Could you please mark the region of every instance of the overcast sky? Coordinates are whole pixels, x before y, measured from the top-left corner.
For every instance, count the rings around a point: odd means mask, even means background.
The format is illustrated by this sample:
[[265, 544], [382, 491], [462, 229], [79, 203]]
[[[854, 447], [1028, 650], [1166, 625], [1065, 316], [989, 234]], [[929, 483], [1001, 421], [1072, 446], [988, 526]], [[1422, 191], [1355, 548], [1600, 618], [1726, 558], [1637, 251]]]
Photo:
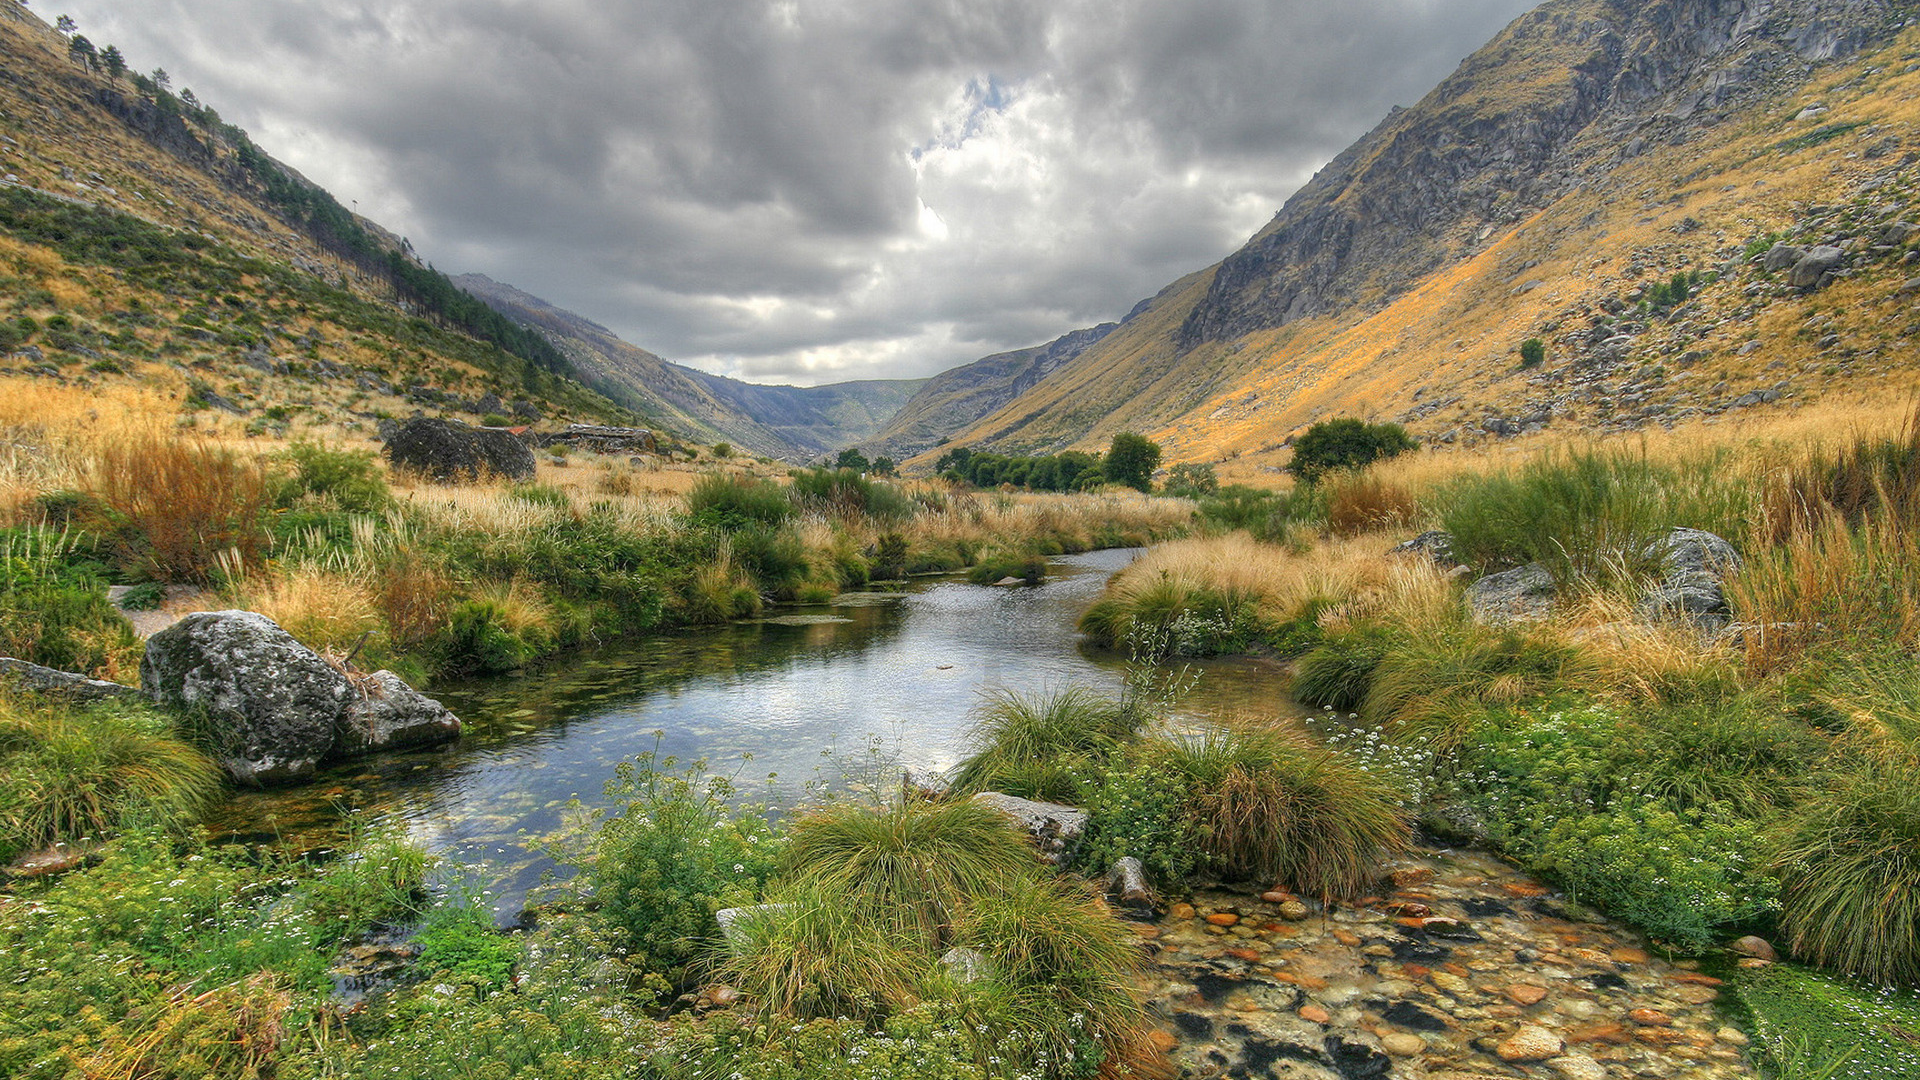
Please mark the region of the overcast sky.
[[34, 0], [42, 18], [68, 12], [96, 45], [117, 44], [139, 70], [162, 67], [277, 156], [412, 243], [445, 272], [484, 272], [586, 316], [666, 358], [753, 381], [802, 383], [922, 375], [1124, 315], [1137, 300], [1235, 250], [1319, 167], [1399, 104], [1411, 104], [1534, 0], [183, 0]]

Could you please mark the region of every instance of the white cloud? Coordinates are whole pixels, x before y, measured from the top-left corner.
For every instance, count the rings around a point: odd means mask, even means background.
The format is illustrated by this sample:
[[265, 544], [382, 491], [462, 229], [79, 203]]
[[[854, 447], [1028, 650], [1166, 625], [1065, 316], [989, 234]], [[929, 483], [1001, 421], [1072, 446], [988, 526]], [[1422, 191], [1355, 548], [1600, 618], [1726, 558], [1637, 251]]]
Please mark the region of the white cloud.
[[670, 358], [770, 382], [920, 375], [1124, 314], [1137, 299], [1233, 250], [1324, 162], [1398, 103], [1411, 103], [1529, 2], [1524, 0], [775, 0], [70, 0], [67, 7], [97, 44], [117, 43], [138, 68], [164, 67], [274, 153], [397, 232], [445, 270], [484, 272], [575, 310]]

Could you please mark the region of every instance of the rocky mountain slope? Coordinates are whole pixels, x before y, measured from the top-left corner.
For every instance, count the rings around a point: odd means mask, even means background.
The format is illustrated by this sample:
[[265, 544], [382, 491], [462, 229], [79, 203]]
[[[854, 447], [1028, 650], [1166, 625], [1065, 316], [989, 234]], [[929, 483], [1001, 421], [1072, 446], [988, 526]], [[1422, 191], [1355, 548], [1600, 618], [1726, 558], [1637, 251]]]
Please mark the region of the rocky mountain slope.
[[871, 439], [919, 388], [925, 380], [869, 380], [810, 387], [751, 384], [675, 364], [622, 340], [610, 330], [533, 295], [478, 273], [455, 277], [455, 283], [517, 321], [536, 328], [572, 360], [585, 381], [614, 399], [704, 442], [727, 442], [764, 455], [805, 462]]
[[[1249, 471], [1279, 462], [1283, 441], [1314, 420], [1339, 413], [1403, 420], [1424, 438], [1469, 443], [1547, 428], [1590, 430], [1710, 420], [1736, 408], [1789, 407], [1821, 395], [1878, 393], [1914, 381], [1913, 347], [1905, 340], [1909, 202], [1920, 141], [1920, 31], [1905, 26], [1912, 5], [1883, 1], [1554, 0], [1521, 17], [1413, 108], [1398, 110], [1322, 170], [1240, 252], [1166, 289], [1125, 325], [996, 411], [950, 437], [950, 443], [1018, 450], [1098, 446], [1117, 430], [1140, 430], [1167, 443], [1174, 460], [1238, 461]], [[1801, 248], [1839, 248], [1828, 270], [1803, 283], [1765, 251], [1785, 233]], [[1517, 347], [1532, 336], [1548, 342], [1547, 364], [1522, 372]], [[1672, 300], [1673, 274], [1688, 274], [1687, 296]]]

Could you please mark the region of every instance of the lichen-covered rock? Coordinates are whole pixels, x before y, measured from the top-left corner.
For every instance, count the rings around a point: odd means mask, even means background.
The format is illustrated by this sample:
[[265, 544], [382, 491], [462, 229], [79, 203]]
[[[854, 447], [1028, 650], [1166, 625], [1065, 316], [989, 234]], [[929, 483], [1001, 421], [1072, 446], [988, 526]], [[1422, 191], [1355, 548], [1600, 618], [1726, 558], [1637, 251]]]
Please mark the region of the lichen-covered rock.
[[1830, 275], [1844, 264], [1846, 256], [1842, 249], [1827, 244], [1810, 248], [1792, 267], [1788, 282], [1795, 287], [1805, 289], [1817, 289], [1827, 283]]
[[91, 678], [81, 674], [62, 671], [10, 657], [0, 657], [0, 683], [24, 690], [58, 694], [71, 700], [86, 702], [129, 699], [138, 699], [141, 695], [138, 689], [120, 684]]
[[1486, 576], [1470, 585], [1465, 597], [1474, 621], [1492, 624], [1514, 622], [1537, 621], [1547, 617], [1558, 589], [1550, 573], [1537, 563]]
[[380, 670], [357, 685], [341, 713], [334, 746], [335, 753], [349, 755], [381, 750], [431, 745], [458, 737], [462, 722], [439, 702], [412, 688], [391, 671]]
[[529, 480], [535, 475], [535, 462], [531, 448], [517, 436], [503, 429], [476, 428], [457, 421], [423, 417], [405, 422], [386, 442], [385, 453], [395, 467], [420, 471], [443, 483], [473, 482], [493, 473], [514, 480]]
[[1651, 621], [1688, 620], [1714, 631], [1726, 627], [1732, 616], [1722, 588], [1726, 575], [1741, 566], [1741, 557], [1728, 541], [1710, 532], [1678, 526], [1665, 535], [1649, 542], [1640, 554], [1644, 561], [1656, 563], [1660, 577], [1641, 605], [1641, 615]]
[[1061, 804], [1026, 799], [995, 792], [983, 792], [974, 796], [974, 800], [998, 809], [1019, 821], [1033, 838], [1043, 859], [1052, 864], [1061, 864], [1069, 860], [1086, 830], [1089, 816], [1085, 811]]
[[238, 782], [255, 785], [293, 783], [307, 778], [333, 748], [337, 722], [352, 690], [346, 676], [263, 615], [246, 611], [195, 612], [149, 638], [141, 667], [141, 688], [160, 705], [197, 715], [207, 727], [217, 760]]

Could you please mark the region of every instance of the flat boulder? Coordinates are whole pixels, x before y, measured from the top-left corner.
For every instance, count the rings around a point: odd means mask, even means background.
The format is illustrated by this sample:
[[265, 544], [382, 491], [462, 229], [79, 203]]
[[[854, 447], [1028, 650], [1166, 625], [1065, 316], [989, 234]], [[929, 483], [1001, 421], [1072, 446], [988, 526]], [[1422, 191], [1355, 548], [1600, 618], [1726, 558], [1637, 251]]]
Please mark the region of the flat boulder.
[[141, 698], [141, 692], [136, 688], [47, 667], [10, 657], [0, 657], [0, 684], [8, 684], [18, 689], [59, 695], [73, 701], [88, 702]]
[[982, 792], [973, 797], [975, 801], [998, 809], [1019, 822], [1033, 839], [1043, 859], [1052, 864], [1062, 864], [1069, 860], [1087, 828], [1090, 815], [1085, 811], [1066, 805], [1027, 799], [996, 792]]
[[418, 692], [391, 671], [382, 670], [362, 679], [356, 679], [353, 691], [340, 715], [334, 747], [335, 754], [348, 755], [437, 744], [458, 737], [462, 722], [439, 701]]
[[1537, 621], [1547, 617], [1557, 593], [1557, 586], [1551, 574], [1539, 564], [1530, 564], [1521, 567], [1484, 576], [1467, 588], [1466, 599], [1473, 620], [1485, 624]]
[[336, 724], [353, 691], [348, 678], [265, 616], [247, 611], [195, 612], [149, 638], [141, 666], [141, 689], [161, 706], [198, 715], [207, 726], [216, 759], [237, 782], [256, 786], [295, 783], [308, 778], [334, 747]]
[[520, 481], [532, 479], [536, 471], [532, 449], [520, 438], [506, 429], [477, 428], [458, 421], [421, 417], [405, 422], [386, 439], [385, 453], [395, 468], [419, 471], [443, 483], [474, 482], [490, 474]]

